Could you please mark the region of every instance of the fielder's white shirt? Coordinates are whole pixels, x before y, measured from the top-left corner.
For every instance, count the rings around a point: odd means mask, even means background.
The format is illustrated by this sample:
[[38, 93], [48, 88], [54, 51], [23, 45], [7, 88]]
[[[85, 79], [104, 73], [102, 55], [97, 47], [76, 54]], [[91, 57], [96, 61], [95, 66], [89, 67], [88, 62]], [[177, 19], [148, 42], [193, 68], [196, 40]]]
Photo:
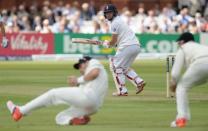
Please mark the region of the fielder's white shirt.
[[184, 66], [187, 68], [192, 64], [198, 62], [196, 61], [202, 58], [207, 57], [208, 57], [208, 46], [203, 45], [195, 43], [196, 42], [191, 41], [189, 42], [188, 42], [180, 47], [179, 48], [179, 49], [176, 54], [175, 61], [174, 65], [171, 72], [172, 77], [177, 81], [179, 80], [180, 74]]
[[128, 26], [123, 20], [120, 16], [116, 16], [113, 20], [111, 24], [111, 32], [114, 34], [118, 34], [118, 39], [116, 43], [118, 49], [121, 49], [126, 47], [127, 46], [131, 45], [140, 44], [135, 34]]
[[82, 88], [84, 92], [90, 99], [95, 100], [99, 105], [100, 107], [102, 104], [103, 100], [108, 88], [108, 77], [106, 71], [103, 66], [98, 60], [92, 59], [89, 62], [89, 63], [84, 75], [88, 75], [87, 74], [94, 69], [100, 69], [100, 70], [99, 74], [97, 78], [91, 81], [85, 83], [81, 85], [80, 84], [80, 88]]

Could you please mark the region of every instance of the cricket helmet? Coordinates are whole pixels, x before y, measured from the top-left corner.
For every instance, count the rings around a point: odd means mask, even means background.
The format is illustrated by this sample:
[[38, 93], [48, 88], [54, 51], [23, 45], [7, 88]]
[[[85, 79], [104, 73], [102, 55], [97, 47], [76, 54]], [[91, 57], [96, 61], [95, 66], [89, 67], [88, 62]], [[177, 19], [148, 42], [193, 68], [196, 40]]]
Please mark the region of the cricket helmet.
[[193, 34], [189, 33], [190, 32], [186, 32], [182, 34], [181, 34], [177, 40], [177, 42], [180, 41], [184, 41], [184, 43], [191, 41], [194, 41], [194, 37]]
[[112, 21], [114, 18], [115, 17], [119, 14], [118, 13], [116, 6], [115, 8], [115, 5], [111, 4], [107, 4], [104, 8], [104, 12], [103, 10], [104, 14], [104, 17], [107, 19], [106, 15], [107, 13], [112, 12], [113, 12], [113, 17], [111, 19], [108, 19], [110, 21]]

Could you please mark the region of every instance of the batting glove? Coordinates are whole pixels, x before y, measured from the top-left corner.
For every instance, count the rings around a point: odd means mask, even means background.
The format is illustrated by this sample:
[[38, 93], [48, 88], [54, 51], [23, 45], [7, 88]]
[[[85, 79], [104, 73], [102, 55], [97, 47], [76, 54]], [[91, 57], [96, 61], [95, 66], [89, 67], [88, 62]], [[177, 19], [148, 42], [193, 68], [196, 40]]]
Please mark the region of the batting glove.
[[106, 41], [102, 41], [104, 42], [102, 43], [105, 48], [109, 48], [110, 46], [110, 42], [108, 40], [104, 40]]
[[4, 36], [2, 39], [2, 46], [3, 48], [7, 48], [8, 46], [8, 39]]

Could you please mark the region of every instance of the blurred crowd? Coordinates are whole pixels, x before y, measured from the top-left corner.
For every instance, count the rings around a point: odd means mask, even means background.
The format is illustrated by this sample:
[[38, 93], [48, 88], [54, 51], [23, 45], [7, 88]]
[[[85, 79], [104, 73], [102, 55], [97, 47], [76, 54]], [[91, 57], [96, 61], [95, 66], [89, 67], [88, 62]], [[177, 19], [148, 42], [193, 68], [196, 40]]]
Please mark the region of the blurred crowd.
[[[80, 33], [110, 33], [109, 24], [104, 18], [102, 10], [104, 5], [96, 9], [94, 1], [87, 3], [80, 3], [76, 1], [72, 3], [65, 3], [62, 1], [57, 2], [57, 4], [52, 3], [51, 4], [49, 0], [45, 0], [41, 6], [34, 3], [34, 4], [28, 7], [21, 3], [18, 7], [16, 6], [12, 7], [10, 10], [4, 9], [1, 12], [4, 21], [6, 26], [6, 32], [10, 33], [17, 32], [29, 32], [52, 33], [65, 33], [69, 32]], [[139, 33], [151, 33], [155, 34], [162, 33], [172, 33], [189, 31], [193, 33], [204, 32], [208, 32], [208, 4], [207, 0], [178, 0], [178, 6], [176, 7], [169, 3], [161, 9], [158, 4], [153, 4], [152, 9], [146, 10], [145, 6], [142, 2], [138, 4], [138, 10], [133, 11], [126, 7], [119, 11], [120, 15], [127, 24], [131, 27], [134, 32]]]

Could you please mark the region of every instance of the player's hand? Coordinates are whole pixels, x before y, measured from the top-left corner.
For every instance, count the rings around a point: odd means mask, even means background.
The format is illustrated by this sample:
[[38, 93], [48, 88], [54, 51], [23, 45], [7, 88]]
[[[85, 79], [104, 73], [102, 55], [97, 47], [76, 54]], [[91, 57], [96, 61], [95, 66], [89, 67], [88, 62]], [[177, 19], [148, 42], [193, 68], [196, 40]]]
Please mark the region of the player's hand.
[[7, 48], [9, 44], [8, 43], [8, 39], [4, 36], [2, 39], [2, 46], [3, 48]]
[[170, 85], [170, 87], [169, 87], [171, 91], [171, 92], [175, 92], [176, 90], [177, 85], [175, 81], [176, 80], [171, 80]]
[[106, 41], [103, 41], [102, 45], [106, 48], [109, 48], [110, 46], [110, 42], [108, 40], [104, 40]]
[[68, 78], [68, 82], [70, 86], [77, 86], [78, 85], [77, 78], [76, 76], [69, 76]]

